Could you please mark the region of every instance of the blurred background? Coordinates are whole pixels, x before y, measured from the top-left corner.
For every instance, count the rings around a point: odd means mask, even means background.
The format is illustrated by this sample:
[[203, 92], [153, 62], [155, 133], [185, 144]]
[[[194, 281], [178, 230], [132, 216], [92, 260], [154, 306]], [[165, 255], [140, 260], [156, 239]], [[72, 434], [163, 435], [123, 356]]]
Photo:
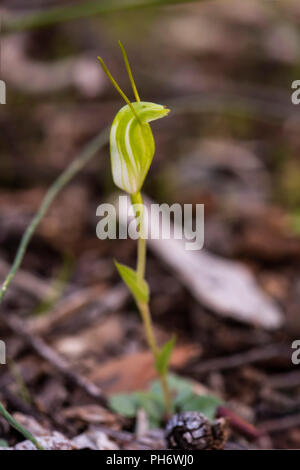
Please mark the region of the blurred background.
[[[1, 77], [7, 85], [7, 104], [0, 107], [0, 276], [3, 281], [13, 260], [19, 242], [51, 183], [101, 130], [108, 126], [123, 104], [95, 58], [100, 54], [128, 97], [133, 96], [117, 42], [119, 38], [126, 47], [142, 100], [165, 104], [172, 110], [168, 118], [152, 123], [157, 149], [143, 192], [157, 202], [205, 204], [205, 251], [193, 255], [200, 268], [173, 265], [172, 253], [150, 245], [147, 276], [152, 292], [151, 308], [160, 344], [169, 338], [171, 329], [178, 337], [172, 362], [173, 370], [226, 401], [228, 408], [243, 419], [243, 425], [232, 430], [231, 440], [249, 448], [296, 448], [300, 446], [300, 368], [292, 364], [292, 342], [300, 337], [300, 213], [299, 106], [291, 104], [292, 82], [300, 78], [300, 3], [296, 0], [246, 0], [173, 2], [130, 2], [83, 2], [47, 0], [2, 0]], [[108, 146], [104, 146], [57, 198], [33, 238], [20, 269], [1, 306], [0, 337], [7, 342], [9, 361], [0, 371], [0, 397], [12, 411], [37, 416], [72, 435], [87, 425], [88, 417], [77, 408], [94, 402], [66, 380], [24, 336], [24, 328], [38, 336], [74, 369], [108, 394], [143, 389], [155, 378], [136, 307], [122, 287], [112, 259], [134, 266], [137, 244], [130, 240], [99, 241], [96, 236], [96, 206], [111, 199], [115, 191], [111, 175]], [[4, 422], [0, 422], [3, 435], [14, 441]], [[186, 276], [195, 276], [195, 285], [191, 288]]]

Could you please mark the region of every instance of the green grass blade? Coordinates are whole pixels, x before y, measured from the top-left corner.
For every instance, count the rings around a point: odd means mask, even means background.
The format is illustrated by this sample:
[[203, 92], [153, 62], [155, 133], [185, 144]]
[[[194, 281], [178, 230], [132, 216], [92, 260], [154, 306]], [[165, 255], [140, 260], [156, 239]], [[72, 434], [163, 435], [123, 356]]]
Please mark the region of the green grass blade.
[[61, 174], [50, 187], [45, 196], [37, 212], [32, 221], [26, 230], [22, 238], [19, 246], [12, 266], [0, 290], [0, 305], [7, 289], [14, 277], [21, 263], [26, 252], [27, 247], [36, 229], [48, 210], [53, 201], [59, 193], [72, 179], [108, 141], [108, 131], [106, 128], [88, 144], [79, 155]]
[[119, 12], [133, 9], [133, 10], [147, 7], [164, 6], [197, 2], [202, 0], [113, 0], [91, 0], [67, 6], [56, 7], [27, 14], [23, 14], [17, 17], [8, 19], [5, 23], [4, 28], [4, 32], [12, 32], [28, 30], [44, 27], [63, 22], [116, 12]]
[[2, 403], [0, 401], [0, 415], [2, 415], [10, 425], [23, 435], [26, 439], [30, 440], [38, 450], [44, 450], [44, 449], [38, 442], [34, 436], [16, 421], [4, 407]]

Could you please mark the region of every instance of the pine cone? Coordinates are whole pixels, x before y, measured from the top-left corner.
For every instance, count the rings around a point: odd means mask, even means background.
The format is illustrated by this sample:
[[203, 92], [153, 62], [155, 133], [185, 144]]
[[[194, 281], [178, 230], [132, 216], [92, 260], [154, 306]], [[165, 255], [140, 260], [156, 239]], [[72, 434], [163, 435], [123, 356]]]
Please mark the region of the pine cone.
[[222, 449], [228, 437], [228, 425], [225, 418], [220, 418], [211, 423], [206, 416], [199, 412], [193, 411], [187, 411], [174, 415], [168, 423], [166, 429], [166, 437], [169, 448], [173, 449], [196, 450], [205, 450]]

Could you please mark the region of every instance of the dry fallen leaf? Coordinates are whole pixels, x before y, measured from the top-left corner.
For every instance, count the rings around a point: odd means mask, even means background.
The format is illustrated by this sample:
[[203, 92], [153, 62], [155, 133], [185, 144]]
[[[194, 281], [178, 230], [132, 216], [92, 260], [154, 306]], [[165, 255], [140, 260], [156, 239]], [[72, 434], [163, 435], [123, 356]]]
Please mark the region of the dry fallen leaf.
[[119, 450], [118, 445], [107, 436], [103, 431], [99, 430], [95, 427], [90, 427], [88, 431], [78, 436], [73, 439], [73, 443], [76, 445], [77, 449], [105, 450]]
[[90, 405], [86, 405], [70, 407], [62, 411], [62, 415], [67, 419], [77, 419], [83, 421], [87, 423], [101, 424], [112, 425], [118, 423], [118, 418], [107, 410], [99, 405], [88, 404]]
[[[109, 394], [111, 393], [128, 392], [146, 388], [149, 383], [156, 378], [156, 372], [154, 368], [152, 352], [148, 351], [127, 355], [124, 357], [114, 359], [105, 364], [101, 364], [90, 374], [89, 379], [100, 384], [105, 393]], [[201, 351], [200, 348], [193, 345], [184, 345], [175, 348], [171, 358], [171, 367], [179, 368], [184, 366], [191, 358], [199, 355]]]

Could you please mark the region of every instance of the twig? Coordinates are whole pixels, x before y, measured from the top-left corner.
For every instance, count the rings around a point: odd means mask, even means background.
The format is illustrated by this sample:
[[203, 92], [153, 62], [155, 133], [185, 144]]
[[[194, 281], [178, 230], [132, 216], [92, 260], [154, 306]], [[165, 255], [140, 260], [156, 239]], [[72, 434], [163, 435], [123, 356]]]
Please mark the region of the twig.
[[248, 438], [256, 440], [261, 434], [259, 430], [250, 423], [247, 422], [239, 416], [235, 414], [232, 410], [222, 406], [220, 406], [217, 411], [218, 417], [223, 417], [228, 419], [231, 427]]
[[269, 388], [267, 381], [267, 386], [263, 387], [260, 392], [260, 398], [267, 404], [269, 404], [272, 409], [279, 409], [286, 412], [299, 411], [300, 402], [299, 398], [295, 397], [291, 397], [278, 391]]
[[300, 413], [299, 413], [295, 415], [293, 415], [285, 416], [281, 418], [270, 420], [263, 422], [259, 425], [259, 430], [263, 433], [270, 433], [282, 431], [295, 427], [299, 427], [300, 425]]
[[265, 347], [257, 348], [240, 353], [234, 355], [211, 359], [204, 361], [195, 368], [195, 372], [200, 373], [205, 373], [213, 371], [223, 370], [235, 368], [248, 364], [268, 360], [277, 357], [282, 357], [282, 355], [286, 355], [290, 354], [290, 348], [284, 345], [280, 344], [271, 344]]
[[89, 396], [98, 401], [103, 405], [106, 406], [107, 404], [106, 400], [100, 388], [81, 375], [74, 371], [73, 371], [71, 366], [66, 359], [52, 349], [43, 339], [36, 335], [31, 334], [22, 320], [21, 320], [14, 314], [11, 313], [8, 315], [1, 314], [0, 317], [7, 327], [8, 327], [16, 334], [22, 337], [43, 359], [47, 361], [65, 377], [86, 392]]
[[105, 129], [87, 145], [79, 155], [62, 173], [54, 182], [50, 187], [45, 196], [41, 204], [39, 209], [24, 234], [22, 238], [15, 258], [12, 266], [2, 286], [0, 293], [0, 305], [9, 285], [13, 279], [22, 261], [26, 251], [26, 249], [35, 231], [42, 219], [45, 215], [56, 196], [65, 186], [88, 162], [107, 142], [108, 134], [108, 130]]
[[103, 288], [104, 287], [98, 285], [76, 290], [57, 302], [53, 309], [47, 312], [47, 315], [27, 319], [27, 324], [31, 332], [41, 335], [45, 333], [49, 334], [54, 329], [63, 322], [73, 317], [74, 314], [86, 307], [93, 302], [96, 302], [101, 296]]
[[84, 325], [85, 327], [110, 311], [120, 309], [128, 297], [128, 291], [124, 288], [122, 284], [117, 285], [102, 296], [98, 286], [91, 287], [83, 289], [71, 294], [67, 297], [61, 300], [54, 310], [49, 312], [46, 316], [29, 320], [29, 328], [31, 332], [41, 335], [47, 333], [47, 335], [51, 334], [53, 330], [63, 322], [67, 320], [77, 312], [91, 304], [95, 304], [95, 309], [89, 310], [84, 312]]
[[38, 450], [44, 450], [43, 448], [38, 442], [32, 434], [28, 431], [13, 418], [4, 407], [2, 403], [0, 401], [0, 414], [5, 418], [7, 422], [19, 432], [27, 439], [31, 441]]
[[279, 389], [292, 388], [300, 385], [300, 371], [292, 371], [290, 372], [273, 375], [269, 377], [268, 378], [268, 384], [270, 387]]

